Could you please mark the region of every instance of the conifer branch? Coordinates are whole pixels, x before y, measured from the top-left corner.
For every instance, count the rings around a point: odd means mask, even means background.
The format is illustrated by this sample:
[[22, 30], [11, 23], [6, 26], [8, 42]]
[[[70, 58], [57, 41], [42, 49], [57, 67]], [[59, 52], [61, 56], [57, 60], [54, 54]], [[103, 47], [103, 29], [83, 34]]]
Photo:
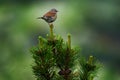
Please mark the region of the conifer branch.
[[78, 53], [76, 49], [71, 48], [71, 36], [69, 33], [67, 37], [68, 37], [67, 43], [64, 41], [62, 37], [58, 35], [56, 36], [54, 36], [54, 32], [53, 31], [54, 25], [52, 24], [50, 24], [50, 35], [47, 35], [47, 38], [44, 38], [40, 36], [38, 37], [39, 43], [38, 41], [38, 46], [36, 46], [31, 50], [34, 61], [35, 64], [32, 66], [35, 77], [36, 75], [37, 80], [93, 80], [94, 78], [95, 77], [90, 75], [97, 69], [97, 65], [95, 64], [95, 60], [93, 56], [91, 56], [87, 59], [89, 60], [81, 60], [79, 61], [80, 65], [80, 72], [78, 68], [77, 73], [81, 75], [75, 76], [74, 76], [73, 72], [75, 71], [72, 68], [76, 65], [74, 64], [79, 64], [74, 61], [84, 58], [81, 56], [78, 57], [79, 51]]
[[71, 49], [71, 36], [72, 35], [68, 34], [68, 48]]
[[50, 39], [54, 40], [52, 39], [54, 39], [54, 35], [53, 31], [54, 25], [53, 24], [49, 24], [50, 28]]

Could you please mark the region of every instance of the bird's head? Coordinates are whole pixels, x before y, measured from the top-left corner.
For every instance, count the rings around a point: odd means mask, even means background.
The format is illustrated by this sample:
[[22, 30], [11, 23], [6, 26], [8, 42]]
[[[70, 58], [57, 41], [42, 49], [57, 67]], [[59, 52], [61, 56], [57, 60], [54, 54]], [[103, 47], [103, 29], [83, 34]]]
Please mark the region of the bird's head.
[[59, 11], [54, 8], [49, 11], [57, 13]]

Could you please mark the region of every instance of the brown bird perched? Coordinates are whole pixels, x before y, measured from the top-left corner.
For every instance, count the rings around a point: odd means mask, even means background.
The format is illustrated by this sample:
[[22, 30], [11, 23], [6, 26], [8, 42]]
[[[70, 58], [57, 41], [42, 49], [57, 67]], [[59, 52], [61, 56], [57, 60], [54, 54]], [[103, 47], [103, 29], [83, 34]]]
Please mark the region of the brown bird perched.
[[58, 11], [57, 10], [53, 8], [54, 9], [52, 9], [45, 14], [44, 13], [43, 17], [39, 17], [36, 19], [42, 19], [46, 21], [47, 23], [51, 23], [55, 21], [57, 17], [57, 13]]

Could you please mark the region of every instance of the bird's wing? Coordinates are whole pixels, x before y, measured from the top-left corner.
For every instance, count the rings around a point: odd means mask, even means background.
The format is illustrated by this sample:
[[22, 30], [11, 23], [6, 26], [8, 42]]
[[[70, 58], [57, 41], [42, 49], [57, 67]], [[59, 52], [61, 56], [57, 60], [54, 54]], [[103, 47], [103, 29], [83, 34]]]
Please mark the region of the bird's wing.
[[57, 14], [53, 12], [48, 12], [42, 17], [46, 16], [47, 17], [53, 17]]

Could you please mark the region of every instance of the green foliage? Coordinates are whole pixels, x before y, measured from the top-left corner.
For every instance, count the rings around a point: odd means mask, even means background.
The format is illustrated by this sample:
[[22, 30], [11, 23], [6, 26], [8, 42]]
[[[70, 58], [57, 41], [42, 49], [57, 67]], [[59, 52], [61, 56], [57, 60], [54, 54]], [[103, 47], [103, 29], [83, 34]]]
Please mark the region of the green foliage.
[[94, 56], [89, 56], [89, 58], [87, 61], [85, 58], [81, 58], [79, 61], [80, 65], [80, 80], [94, 80], [92, 79], [96, 76], [96, 72], [99, 68], [100, 67], [96, 60], [92, 57]]
[[47, 80], [51, 79], [54, 75], [54, 69], [55, 59], [53, 57], [52, 47], [51, 46], [43, 45], [41, 47], [37, 47], [32, 50], [33, 56], [34, 59], [36, 64], [35, 65], [34, 67], [33, 65], [33, 71], [36, 76], [38, 79], [39, 80], [43, 79], [44, 80], [46, 79]]
[[[56, 36], [54, 36], [53, 31], [53, 25], [54, 24], [50, 25], [50, 36], [49, 34], [46, 38], [40, 37], [38, 38], [39, 42], [38, 45], [31, 50], [33, 57], [35, 63], [32, 68], [33, 68], [34, 75], [36, 76], [37, 80], [93, 80], [93, 77], [95, 76], [91, 76], [92, 72], [94, 72], [96, 68], [96, 66], [93, 62], [93, 56], [90, 56], [89, 60], [88, 61], [82, 60], [80, 59], [83, 57], [79, 57], [78, 54], [79, 53], [77, 48], [71, 48], [71, 37], [70, 33], [68, 36], [68, 40], [69, 41], [65, 42], [62, 37], [58, 35]], [[78, 68], [74, 66], [78, 65], [80, 69], [80, 72], [79, 70], [75, 71], [76, 68]], [[76, 75], [76, 73], [80, 74], [81, 75]], [[76, 61], [80, 60], [79, 61], [79, 62]]]

